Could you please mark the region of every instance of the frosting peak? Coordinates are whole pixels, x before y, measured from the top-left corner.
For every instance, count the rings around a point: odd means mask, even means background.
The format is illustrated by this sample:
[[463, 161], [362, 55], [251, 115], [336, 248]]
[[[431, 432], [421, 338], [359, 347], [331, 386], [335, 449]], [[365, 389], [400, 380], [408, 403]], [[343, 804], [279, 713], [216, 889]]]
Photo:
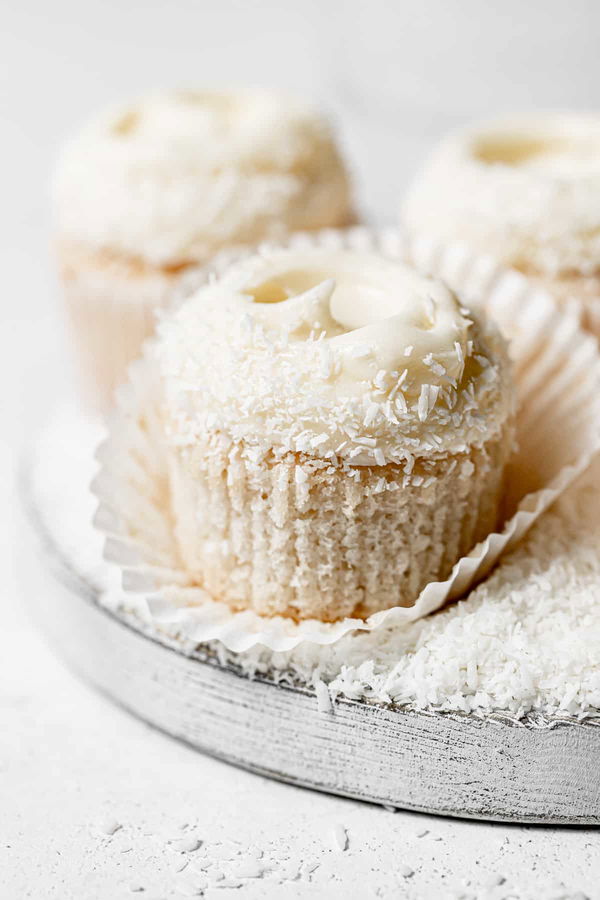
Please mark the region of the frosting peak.
[[[194, 170], [198, 165], [222, 168], [232, 164], [241, 165], [245, 163], [256, 165], [257, 160], [264, 166], [275, 169], [285, 168], [290, 160], [280, 156], [265, 131], [280, 112], [281, 99], [266, 92], [242, 94], [180, 90], [153, 94], [137, 101], [108, 111], [91, 126], [89, 132], [115, 154], [136, 153], [138, 165], [150, 168], [158, 165], [165, 154]], [[300, 108], [290, 103], [288, 121], [301, 115]], [[202, 158], [198, 155], [202, 147]]]
[[232, 289], [243, 297], [239, 306], [267, 327], [286, 330], [291, 340], [304, 340], [311, 334], [325, 340], [333, 353], [341, 355], [337, 381], [350, 377], [368, 381], [382, 371], [407, 370], [409, 374], [423, 366], [423, 359], [430, 359], [434, 381], [440, 381], [441, 367], [447, 381], [460, 379], [467, 354], [468, 329], [471, 321], [463, 312], [451, 291], [440, 282], [420, 275], [406, 266], [371, 254], [345, 251], [314, 250], [306, 252], [281, 253], [266, 260], [251, 261], [246, 271], [243, 267], [223, 282], [225, 290]]
[[307, 105], [290, 97], [267, 91], [224, 92], [178, 91], [155, 93], [105, 111], [92, 119], [63, 149], [54, 179], [54, 200], [61, 239], [142, 259], [156, 266], [202, 262], [224, 246], [277, 238], [288, 231], [345, 225], [351, 213], [349, 182], [328, 121]]
[[595, 113], [572, 112], [521, 116], [475, 125], [450, 135], [436, 148], [409, 190], [402, 211], [403, 223], [409, 232], [434, 236], [443, 240], [460, 241], [504, 264], [543, 278], [569, 278], [576, 274], [593, 277], [600, 269], [600, 116]]

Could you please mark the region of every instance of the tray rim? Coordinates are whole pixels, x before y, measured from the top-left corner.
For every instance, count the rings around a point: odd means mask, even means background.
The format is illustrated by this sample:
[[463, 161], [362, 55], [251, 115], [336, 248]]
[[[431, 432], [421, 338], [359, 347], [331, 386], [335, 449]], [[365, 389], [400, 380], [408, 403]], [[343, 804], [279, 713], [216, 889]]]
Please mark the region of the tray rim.
[[[600, 796], [593, 771], [591, 779], [582, 765], [584, 786], [570, 777], [567, 806], [563, 812], [563, 798], [552, 809], [551, 802], [556, 796], [556, 760], [564, 757], [563, 745], [583, 746], [582, 761], [600, 758], [600, 719], [518, 720], [506, 715], [476, 715], [453, 711], [427, 710], [340, 696], [335, 700], [331, 717], [318, 708], [315, 689], [311, 685], [281, 681], [260, 672], [251, 678], [235, 666], [197, 648], [190, 650], [178, 645], [174, 638], [158, 634], [133, 614], [117, 612], [97, 600], [102, 589], [78, 572], [52, 532], [37, 503], [33, 482], [25, 460], [18, 471], [19, 492], [28, 525], [57, 584], [70, 595], [64, 604], [83, 603], [74, 616], [92, 620], [102, 633], [112, 629], [115, 640], [138, 645], [158, 670], [165, 669], [166, 651], [172, 652], [169, 674], [194, 675], [195, 699], [201, 702], [215, 693], [232, 695], [241, 714], [246, 707], [261, 710], [259, 694], [267, 707], [266, 719], [283, 709], [312, 728], [307, 745], [308, 754], [317, 752], [325, 728], [328, 742], [348, 732], [357, 736], [356, 748], [359, 752], [387, 754], [387, 766], [410, 751], [412, 738], [421, 736], [427, 748], [433, 738], [446, 744], [458, 735], [464, 742], [463, 758], [457, 757], [445, 797], [436, 795], [432, 803], [431, 771], [448, 757], [431, 749], [422, 774], [394, 783], [395, 796], [384, 797], [376, 777], [363, 786], [360, 769], [343, 772], [348, 788], [332, 779], [326, 767], [293, 772], [296, 760], [280, 769], [271, 767], [270, 746], [257, 754], [256, 745], [235, 754], [225, 740], [213, 747], [203, 743], [192, 730], [209, 710], [203, 706], [193, 711], [198, 721], [188, 722], [194, 738], [165, 723], [170, 719], [145, 711], [134, 695], [116, 689], [75, 652], [38, 617], [46, 638], [71, 671], [119, 707], [163, 733], [204, 754], [246, 770], [285, 783], [391, 808], [464, 819], [529, 825], [600, 826]], [[489, 752], [504, 742], [514, 742], [514, 756], [525, 783], [522, 761], [531, 749], [526, 766], [542, 761], [554, 782], [554, 795], [549, 787], [548, 810], [540, 810], [537, 798], [519, 807], [522, 789], [507, 788], [507, 798], [512, 793], [514, 806], [502, 806], [502, 788], [507, 782], [504, 775], [491, 776], [492, 789], [482, 776], [470, 809], [461, 804], [460, 797], [466, 798], [465, 763], [490, 764]], [[405, 743], [381, 751], [378, 741], [387, 736], [401, 736]], [[337, 747], [333, 753], [348, 767], [347, 752]], [[377, 732], [375, 743], [359, 733], [369, 728]], [[580, 813], [576, 805], [582, 789], [588, 798]], [[528, 803], [537, 811], [526, 812]], [[296, 744], [291, 744], [292, 755], [296, 754]]]

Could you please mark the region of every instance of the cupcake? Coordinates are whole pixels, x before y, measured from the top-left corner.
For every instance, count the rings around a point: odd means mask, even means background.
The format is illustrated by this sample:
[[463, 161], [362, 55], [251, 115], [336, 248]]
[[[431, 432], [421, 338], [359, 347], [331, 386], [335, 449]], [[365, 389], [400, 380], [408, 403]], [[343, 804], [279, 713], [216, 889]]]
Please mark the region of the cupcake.
[[98, 115], [64, 148], [53, 183], [59, 269], [70, 316], [96, 403], [106, 407], [130, 360], [136, 356], [144, 339], [153, 331], [156, 309], [169, 305], [190, 290], [194, 269], [225, 247], [259, 242], [292, 231], [347, 225], [352, 219], [349, 180], [329, 127], [320, 115], [295, 100], [265, 92], [226, 94], [180, 91], [153, 95]]
[[513, 445], [513, 386], [505, 346], [496, 330], [465, 309], [446, 286], [378, 253], [318, 248], [282, 249], [246, 258], [199, 291], [162, 322], [152, 351], [159, 373], [169, 475], [171, 515], [181, 562], [191, 581], [235, 610], [251, 609], [262, 615], [333, 621], [350, 616], [363, 617], [392, 606], [411, 606], [428, 582], [446, 579], [455, 563], [498, 524], [507, 461]]
[[600, 115], [576, 113], [535, 115], [491, 122], [449, 136], [436, 150], [411, 187], [401, 215], [409, 232], [450, 240], [461, 240], [475, 250], [491, 255], [501, 263], [515, 268], [550, 290], [561, 303], [573, 298], [580, 303], [586, 324], [600, 336]]

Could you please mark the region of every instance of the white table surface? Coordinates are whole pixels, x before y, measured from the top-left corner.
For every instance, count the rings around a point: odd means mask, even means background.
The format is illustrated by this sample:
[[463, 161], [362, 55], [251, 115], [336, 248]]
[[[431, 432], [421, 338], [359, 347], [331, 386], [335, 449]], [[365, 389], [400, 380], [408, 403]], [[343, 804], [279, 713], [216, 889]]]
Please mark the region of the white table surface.
[[[588, 1], [483, 4], [470, 0], [428, 0], [419, 4], [283, 2], [141, 3], [20, 0], [4, 11], [0, 42], [0, 138], [3, 186], [0, 360], [3, 391], [0, 424], [0, 551], [4, 577], [0, 610], [0, 899], [117, 900], [121, 897], [176, 898], [203, 886], [202, 866], [214, 861], [208, 898], [385, 897], [430, 898], [600, 898], [600, 833], [590, 829], [546, 829], [453, 821], [386, 810], [274, 783], [202, 756], [138, 722], [77, 681], [50, 652], [27, 618], [27, 594], [43, 575], [23, 539], [13, 481], [18, 450], [48, 409], [72, 390], [73, 377], [47, 250], [50, 237], [46, 184], [54, 150], [69, 127], [99, 103], [161, 84], [238, 83], [245, 78], [313, 94], [337, 114], [357, 175], [363, 208], [382, 222], [393, 217], [397, 198], [425, 149], [443, 130], [472, 116], [520, 106], [599, 106], [598, 5]], [[203, 842], [195, 852], [176, 853], [169, 841], [183, 833]], [[340, 851], [334, 836], [336, 825], [347, 829], [348, 849]], [[102, 832], [109, 819], [121, 826], [112, 837]], [[175, 871], [189, 857], [187, 869]]]

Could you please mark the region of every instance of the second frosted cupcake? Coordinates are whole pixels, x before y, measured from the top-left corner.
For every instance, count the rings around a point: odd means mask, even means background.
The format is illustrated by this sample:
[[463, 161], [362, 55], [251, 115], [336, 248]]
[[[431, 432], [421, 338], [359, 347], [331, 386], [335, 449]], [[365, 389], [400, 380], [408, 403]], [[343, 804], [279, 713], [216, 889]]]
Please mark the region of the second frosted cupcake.
[[395, 605], [411, 606], [426, 583], [446, 578], [453, 564], [497, 525], [507, 461], [513, 446], [513, 389], [504, 344], [495, 331], [464, 310], [446, 287], [378, 254], [320, 249], [284, 250], [247, 260], [201, 291], [161, 326], [156, 352], [161, 373], [174, 526], [182, 562], [195, 581], [234, 609], [250, 608], [261, 614], [332, 621], [347, 616], [364, 616]]
[[195, 269], [223, 248], [277, 238], [289, 231], [348, 225], [352, 218], [349, 181], [331, 130], [324, 118], [302, 102], [268, 92], [224, 93], [173, 91], [152, 95], [97, 115], [63, 150], [55, 177], [54, 194], [59, 267], [67, 305], [95, 405], [109, 406], [114, 387], [123, 379], [127, 365], [139, 352], [143, 340], [154, 330], [154, 313], [187, 292]]

